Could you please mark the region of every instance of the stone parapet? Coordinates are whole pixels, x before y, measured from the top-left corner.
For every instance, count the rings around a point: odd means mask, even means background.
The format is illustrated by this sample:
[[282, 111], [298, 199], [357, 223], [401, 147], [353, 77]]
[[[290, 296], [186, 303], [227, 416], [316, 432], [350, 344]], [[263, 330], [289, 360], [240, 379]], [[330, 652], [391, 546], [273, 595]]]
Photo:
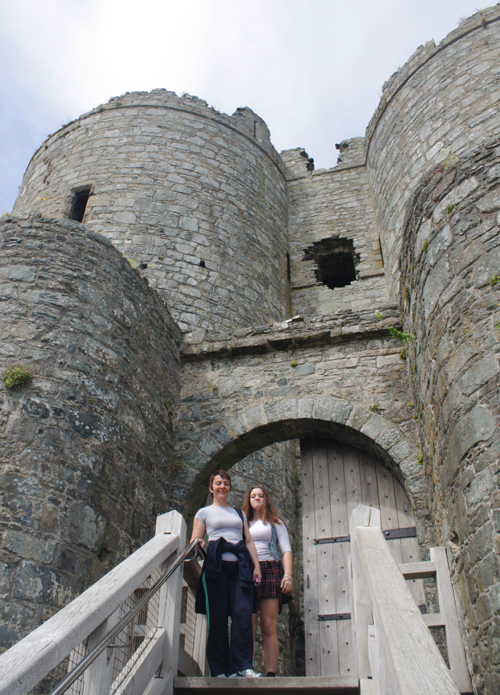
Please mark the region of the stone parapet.
[[368, 310], [356, 312], [341, 312], [334, 316], [326, 316], [308, 317], [296, 316], [289, 320], [270, 326], [262, 326], [242, 328], [231, 334], [211, 333], [200, 331], [184, 334], [181, 349], [181, 357], [184, 362], [188, 361], [236, 356], [248, 354], [261, 354], [278, 350], [291, 350], [336, 343], [350, 342], [360, 339], [386, 338], [390, 335], [389, 327], [401, 327], [401, 314], [398, 308], [393, 306], [381, 306], [382, 312], [375, 313]]

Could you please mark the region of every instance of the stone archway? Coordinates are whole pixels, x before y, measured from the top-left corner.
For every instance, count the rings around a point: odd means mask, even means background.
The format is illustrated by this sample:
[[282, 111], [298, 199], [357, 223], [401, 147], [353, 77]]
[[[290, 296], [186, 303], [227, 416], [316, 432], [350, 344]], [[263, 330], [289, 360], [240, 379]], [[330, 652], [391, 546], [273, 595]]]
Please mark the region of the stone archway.
[[418, 452], [412, 450], [412, 446], [399, 427], [388, 419], [356, 403], [337, 398], [322, 396], [318, 397], [286, 398], [250, 408], [224, 421], [220, 421], [207, 432], [193, 445], [184, 458], [184, 463], [199, 472], [190, 483], [190, 491], [184, 502], [179, 504], [185, 517], [189, 520], [204, 502], [209, 474], [217, 468], [229, 468], [246, 456], [275, 442], [312, 437], [331, 439], [354, 446], [376, 458], [401, 482], [408, 493], [420, 521], [418, 512], [426, 509], [425, 488], [421, 468], [418, 463]]
[[[396, 424], [384, 416], [358, 404], [343, 399], [323, 397], [284, 398], [261, 406], [249, 408], [212, 426], [191, 448], [184, 460], [189, 467], [197, 469], [198, 473], [189, 483], [189, 493], [182, 507], [183, 514], [189, 522], [196, 510], [206, 502], [208, 476], [217, 468], [229, 469], [249, 455], [274, 443], [289, 440], [328, 440], [350, 450], [364, 452], [365, 458], [386, 472], [408, 503], [408, 496], [416, 513], [410, 525], [416, 525], [420, 539], [425, 539], [428, 523], [426, 516], [427, 501], [421, 466], [418, 462], [419, 453]], [[311, 651], [309, 631], [306, 625], [305, 645], [306, 655]], [[304, 536], [305, 528], [303, 518], [297, 530], [299, 536]], [[350, 629], [350, 620], [346, 619], [340, 626], [344, 629]], [[322, 674], [321, 667], [315, 675], [332, 675], [328, 669]], [[345, 554], [348, 550], [348, 542], [340, 549]], [[415, 537], [415, 552], [418, 557], [418, 541]], [[305, 662], [305, 671], [310, 670], [310, 664]], [[300, 571], [306, 570], [299, 560]], [[305, 617], [297, 613], [297, 618], [301, 620]], [[299, 542], [301, 549], [305, 540]]]

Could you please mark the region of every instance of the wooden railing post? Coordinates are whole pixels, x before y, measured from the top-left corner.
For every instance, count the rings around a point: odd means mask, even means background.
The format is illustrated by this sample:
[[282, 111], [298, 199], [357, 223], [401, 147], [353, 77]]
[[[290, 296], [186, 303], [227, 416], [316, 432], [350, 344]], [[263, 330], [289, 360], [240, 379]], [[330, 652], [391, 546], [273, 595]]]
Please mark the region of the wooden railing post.
[[[182, 591], [183, 568], [182, 564], [161, 589], [158, 623], [158, 629], [165, 629], [164, 653], [162, 663], [157, 676], [152, 682], [147, 691], [147, 695], [173, 695], [173, 682], [178, 670], [180, 631], [180, 622]], [[179, 545], [178, 552], [181, 553], [185, 549], [186, 523], [181, 514], [175, 511], [157, 517], [156, 535], [170, 534], [179, 536]], [[162, 570], [164, 573], [175, 560], [175, 556], [165, 562]]]
[[[111, 686], [113, 673], [114, 652], [111, 653], [110, 658], [108, 663], [108, 649], [105, 649], [102, 653], [90, 666], [83, 674], [83, 686], [82, 695], [108, 695]], [[100, 642], [103, 637], [115, 627], [119, 620], [119, 610], [116, 610], [113, 614], [89, 635], [87, 646], [87, 654]]]
[[[352, 593], [351, 604], [351, 611], [353, 623], [353, 636], [355, 641], [358, 665], [358, 674], [360, 679], [365, 679], [372, 676], [369, 655], [369, 626], [373, 624], [373, 617], [372, 604], [369, 591], [358, 550], [357, 545], [351, 542]], [[350, 536], [352, 541], [356, 526], [371, 526], [381, 528], [380, 509], [363, 505], [358, 505], [352, 512], [350, 520]]]
[[430, 556], [436, 567], [436, 585], [440, 612], [444, 619], [448, 658], [452, 674], [461, 693], [472, 693], [472, 684], [466, 661], [464, 646], [457, 613], [454, 595], [449, 572], [448, 561], [445, 548], [439, 547], [430, 549]]

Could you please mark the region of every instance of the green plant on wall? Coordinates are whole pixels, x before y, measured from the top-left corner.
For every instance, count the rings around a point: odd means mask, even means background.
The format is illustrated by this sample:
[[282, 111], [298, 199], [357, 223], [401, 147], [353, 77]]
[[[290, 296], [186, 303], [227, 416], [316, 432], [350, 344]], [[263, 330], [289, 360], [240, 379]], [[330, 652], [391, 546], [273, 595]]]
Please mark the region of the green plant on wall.
[[414, 341], [414, 336], [400, 331], [393, 326], [388, 329], [391, 336], [402, 342], [410, 343]]
[[446, 149], [442, 149], [441, 152], [446, 155], [446, 156], [443, 162], [445, 168], [450, 169], [457, 165], [458, 159], [456, 153], [451, 150], [451, 147], [447, 153]]
[[490, 280], [490, 284], [491, 286], [495, 286], [496, 284], [500, 283], [500, 277], [496, 272]]
[[2, 376], [2, 381], [4, 385], [5, 389], [9, 390], [18, 388], [28, 383], [32, 380], [34, 375], [32, 371], [24, 365], [18, 364], [14, 364], [7, 367]]

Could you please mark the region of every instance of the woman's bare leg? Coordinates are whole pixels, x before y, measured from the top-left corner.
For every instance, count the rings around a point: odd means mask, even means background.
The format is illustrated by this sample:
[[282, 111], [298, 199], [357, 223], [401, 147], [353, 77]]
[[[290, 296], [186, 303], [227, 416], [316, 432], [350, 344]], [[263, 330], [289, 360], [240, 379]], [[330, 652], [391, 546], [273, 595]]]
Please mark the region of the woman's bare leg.
[[279, 603], [278, 599], [259, 599], [260, 624], [263, 640], [263, 658], [265, 675], [269, 672], [275, 673], [277, 669], [279, 652], [279, 645], [277, 635], [277, 620], [279, 613]]

